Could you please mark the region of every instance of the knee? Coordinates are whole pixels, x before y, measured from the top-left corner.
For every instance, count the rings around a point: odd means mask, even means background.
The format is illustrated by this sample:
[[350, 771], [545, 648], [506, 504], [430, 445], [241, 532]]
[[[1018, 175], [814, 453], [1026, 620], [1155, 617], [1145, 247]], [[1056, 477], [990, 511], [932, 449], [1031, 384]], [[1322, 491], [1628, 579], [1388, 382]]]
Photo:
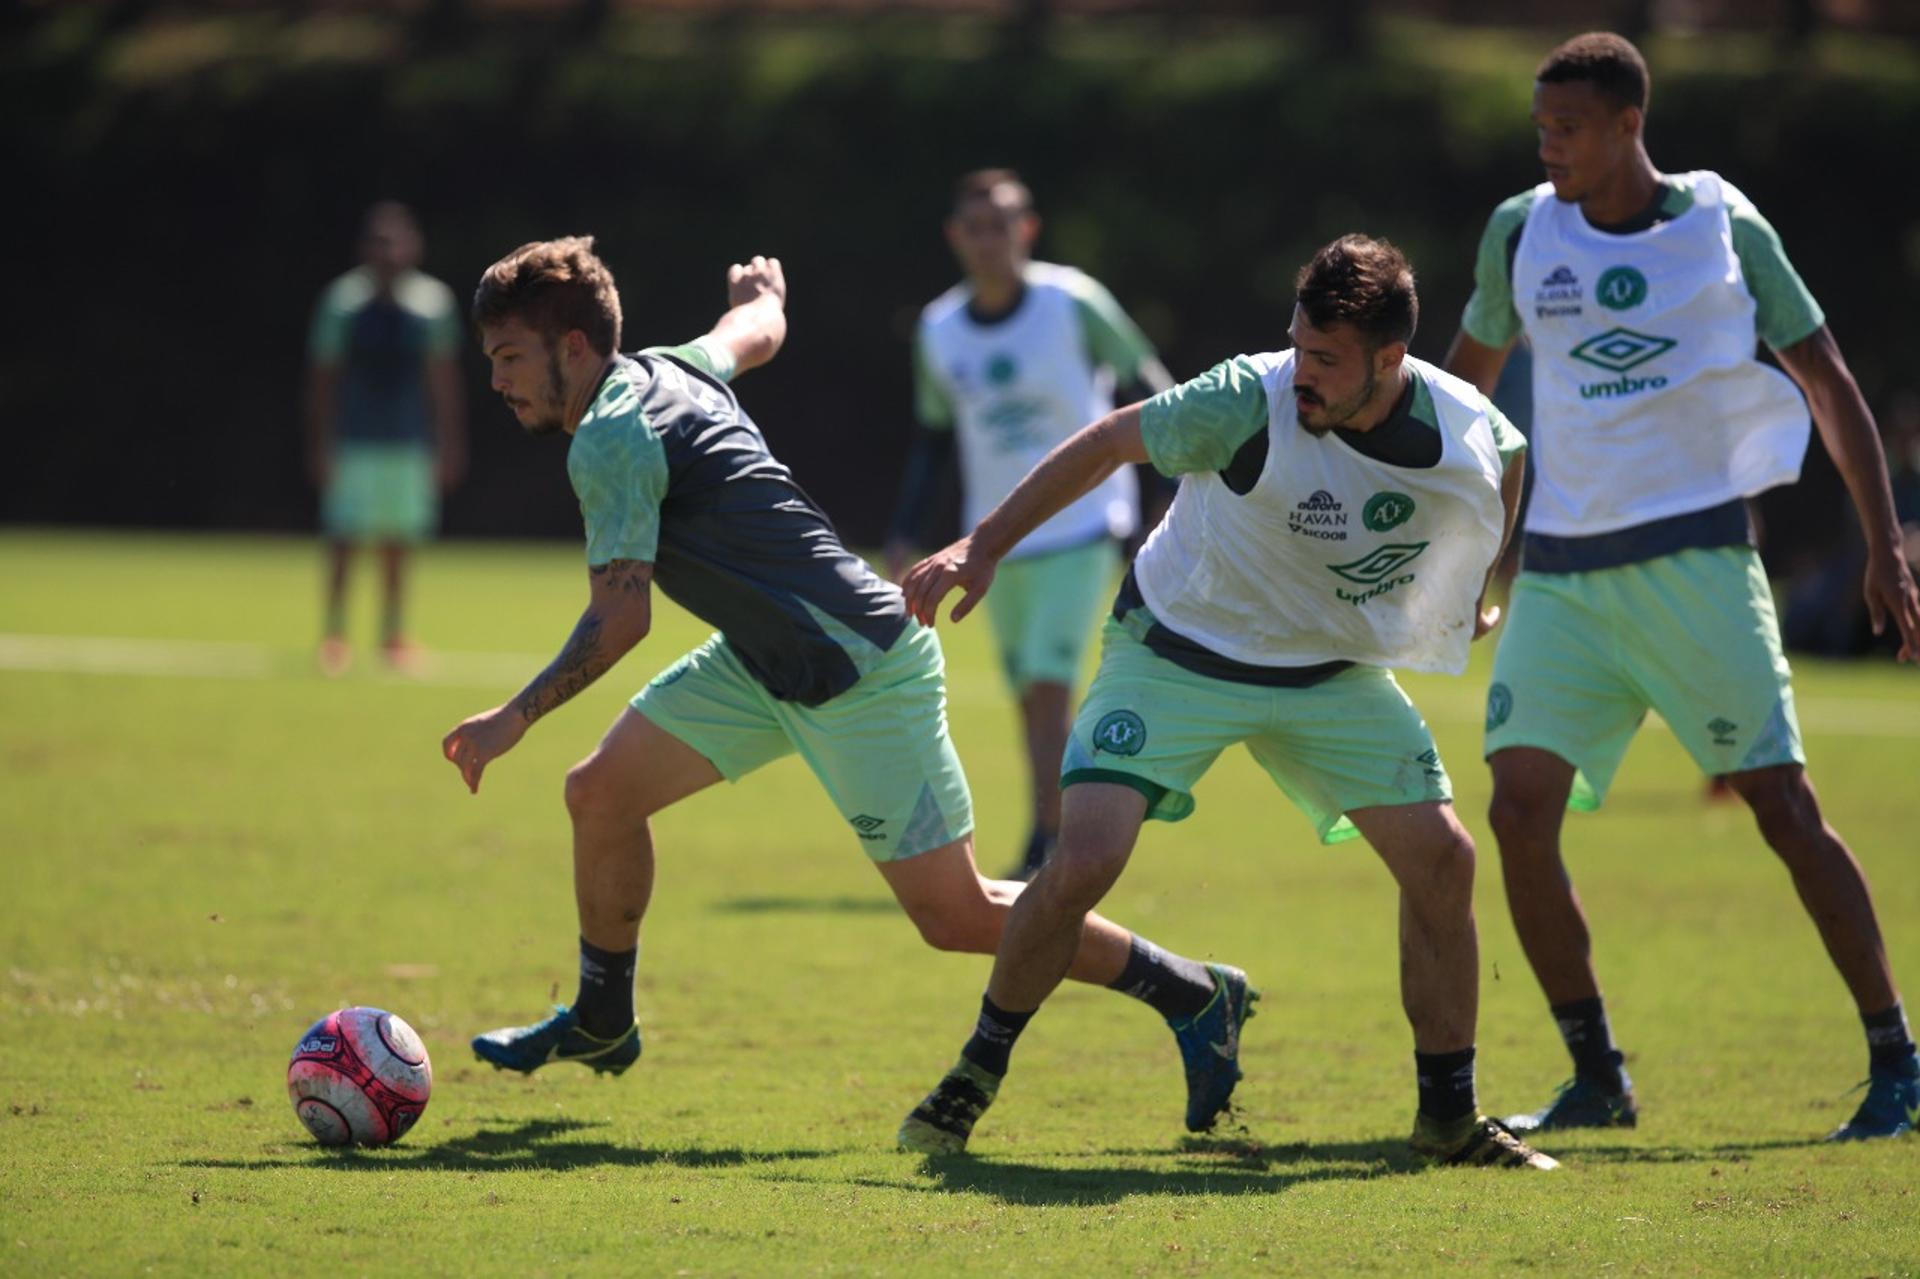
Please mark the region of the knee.
[[1065, 906], [1082, 911], [1092, 909], [1105, 894], [1124, 867], [1129, 850], [1111, 846], [1101, 841], [1075, 840], [1064, 836], [1026, 891], [1043, 893]]
[[991, 953], [996, 949], [999, 935], [998, 916], [1000, 912], [989, 898], [984, 893], [971, 897], [908, 904], [907, 911], [924, 942], [937, 951], [957, 953]]
[[1489, 824], [1498, 842], [1503, 857], [1515, 851], [1537, 846], [1550, 839], [1560, 820], [1563, 802], [1534, 789], [1518, 786], [1496, 786], [1488, 813]]
[[1471, 908], [1477, 855], [1474, 843], [1466, 831], [1456, 825], [1446, 835], [1438, 839], [1425, 860], [1427, 868], [1419, 896], [1436, 911], [1452, 913]]
[[564, 783], [564, 798], [569, 813], [575, 822], [620, 819], [643, 822], [648, 815], [635, 796], [623, 787], [610, 769], [596, 756], [583, 761], [569, 770]]

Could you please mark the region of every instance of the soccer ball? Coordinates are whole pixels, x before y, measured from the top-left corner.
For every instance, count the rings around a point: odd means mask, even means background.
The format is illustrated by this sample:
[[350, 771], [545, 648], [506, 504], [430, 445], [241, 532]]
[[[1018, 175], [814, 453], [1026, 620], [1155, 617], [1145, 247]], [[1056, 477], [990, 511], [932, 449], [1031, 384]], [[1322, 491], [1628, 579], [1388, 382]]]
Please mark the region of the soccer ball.
[[296, 1046], [287, 1072], [288, 1091], [298, 1116], [321, 1145], [383, 1145], [399, 1139], [418, 1119], [430, 1098], [432, 1067], [421, 1039], [404, 1020], [381, 1009], [355, 1006], [331, 1014], [309, 1027]]

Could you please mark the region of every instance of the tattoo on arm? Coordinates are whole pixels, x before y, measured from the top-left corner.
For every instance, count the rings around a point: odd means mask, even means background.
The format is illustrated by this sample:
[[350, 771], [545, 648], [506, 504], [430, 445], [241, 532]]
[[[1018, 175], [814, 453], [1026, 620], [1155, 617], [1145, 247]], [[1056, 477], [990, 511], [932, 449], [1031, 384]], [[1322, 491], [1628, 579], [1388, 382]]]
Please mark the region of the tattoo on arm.
[[[557, 658], [515, 698], [522, 717], [529, 725], [578, 694], [619, 661], [633, 643], [631, 637], [608, 645], [603, 608], [609, 595], [619, 600], [639, 595], [643, 601], [649, 590], [654, 568], [650, 562], [617, 559], [603, 565], [589, 567], [596, 602], [589, 604]], [[616, 623], [616, 636], [624, 630]]]

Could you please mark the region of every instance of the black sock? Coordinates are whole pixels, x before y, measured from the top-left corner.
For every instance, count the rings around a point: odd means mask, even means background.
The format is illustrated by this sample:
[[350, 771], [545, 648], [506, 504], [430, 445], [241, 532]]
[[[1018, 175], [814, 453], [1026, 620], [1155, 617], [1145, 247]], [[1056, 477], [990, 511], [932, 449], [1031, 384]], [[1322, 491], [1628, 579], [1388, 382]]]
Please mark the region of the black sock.
[[1033, 1016], [1034, 1012], [1011, 1012], [1000, 1008], [983, 995], [980, 1015], [974, 1033], [962, 1050], [962, 1056], [977, 1066], [997, 1076], [1004, 1076], [1009, 1068], [1010, 1054], [1015, 1042]]
[[1573, 1060], [1576, 1076], [1615, 1094], [1625, 1091], [1622, 1067], [1624, 1057], [1614, 1045], [1602, 998], [1594, 997], [1553, 1006], [1551, 1010]]
[[602, 950], [581, 938], [580, 943], [580, 972], [578, 992], [573, 1006], [581, 1027], [587, 1034], [603, 1039], [614, 1038], [624, 1033], [634, 1022], [633, 989], [638, 947], [619, 952]]
[[1898, 1069], [1915, 1055], [1916, 1048], [1901, 1003], [1897, 1002], [1884, 1012], [1862, 1016], [1870, 1053], [1871, 1066], [1875, 1069]]
[[1169, 1020], [1190, 1018], [1202, 1011], [1213, 998], [1215, 986], [1213, 976], [1203, 964], [1168, 952], [1135, 934], [1123, 973], [1109, 984], [1109, 988], [1139, 999]]
[[1470, 1047], [1455, 1052], [1434, 1054], [1415, 1052], [1420, 1113], [1443, 1124], [1477, 1112], [1474, 1063], [1475, 1048]]

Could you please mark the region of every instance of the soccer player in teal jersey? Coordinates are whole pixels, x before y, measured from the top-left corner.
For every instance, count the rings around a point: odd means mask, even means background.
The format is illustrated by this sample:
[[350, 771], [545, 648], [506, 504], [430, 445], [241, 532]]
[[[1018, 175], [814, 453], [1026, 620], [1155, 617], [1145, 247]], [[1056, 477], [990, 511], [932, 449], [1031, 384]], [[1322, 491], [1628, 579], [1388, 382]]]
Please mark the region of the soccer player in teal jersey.
[[[1752, 545], [1743, 498], [1797, 477], [1811, 417], [1849, 488], [1869, 549], [1863, 589], [1875, 630], [1896, 626], [1902, 660], [1920, 660], [1920, 599], [1905, 561], [1874, 421], [1820, 310], [1754, 205], [1716, 173], [1661, 174], [1643, 145], [1649, 78], [1640, 52], [1616, 34], [1577, 36], [1550, 53], [1537, 72], [1532, 114], [1547, 182], [1498, 206], [1481, 241], [1474, 293], [1447, 361], [1454, 373], [1489, 389], [1522, 332], [1533, 348], [1535, 485], [1516, 583], [1488, 697], [1485, 747], [1495, 783], [1491, 814], [1514, 924], [1574, 1061], [1575, 1076], [1543, 1110], [1508, 1121], [1523, 1130], [1635, 1124], [1637, 1104], [1602, 1002], [1586, 919], [1560, 853], [1564, 810], [1596, 808], [1646, 710], [1657, 710], [1706, 773], [1725, 776], [1788, 871], [1862, 1017], [1871, 1058], [1868, 1094], [1834, 1139], [1899, 1135], [1920, 1112], [1920, 1069], [1862, 869], [1823, 815], [1808, 777], [1768, 582]], [[1756, 360], [1756, 342], [1767, 343], [1792, 381]]]
[[[1496, 620], [1481, 604], [1517, 510], [1523, 471], [1520, 437], [1477, 389], [1407, 355], [1418, 312], [1411, 266], [1390, 244], [1351, 235], [1322, 248], [1299, 274], [1290, 350], [1236, 357], [1169, 391], [1101, 418], [1052, 451], [972, 532], [907, 574], [907, 600], [915, 616], [931, 624], [945, 595], [962, 590], [956, 622], [997, 584], [997, 568], [1023, 536], [1119, 466], [1148, 462], [1180, 484], [1171, 508], [1135, 558], [1104, 631], [1101, 665], [1073, 727], [1064, 763], [1062, 840], [1010, 912], [974, 1033], [945, 1077], [905, 1119], [898, 1138], [909, 1151], [960, 1151], [1005, 1078], [1014, 1041], [1070, 968], [1080, 920], [1118, 881], [1146, 820], [1179, 821], [1195, 810], [1195, 786], [1223, 750], [1242, 744], [1329, 843], [1365, 837], [1399, 885], [1402, 1005], [1413, 1030], [1418, 1097], [1412, 1147], [1435, 1163], [1553, 1169], [1556, 1165], [1479, 1111], [1474, 1080], [1478, 985], [1473, 842], [1452, 811], [1450, 785], [1428, 727], [1387, 668], [1461, 672], [1472, 641]], [[1218, 1042], [1234, 1048], [1238, 1018]]]
[[[900, 592], [844, 548], [828, 520], [775, 458], [729, 386], [733, 378], [773, 358], [786, 336], [785, 281], [779, 261], [762, 258], [729, 269], [729, 308], [711, 332], [687, 345], [618, 355], [622, 313], [612, 276], [583, 237], [528, 244], [491, 266], [478, 288], [473, 309], [496, 389], [529, 432], [570, 436], [566, 466], [585, 521], [589, 602], [558, 658], [509, 702], [462, 722], [445, 737], [443, 751], [476, 793], [485, 769], [538, 721], [600, 677], [649, 633], [654, 587], [718, 630], [649, 683], [566, 781], [580, 937], [580, 994], [544, 1022], [479, 1035], [472, 1045], [483, 1061], [525, 1072], [563, 1060], [618, 1074], [641, 1055], [632, 995], [640, 925], [651, 895], [655, 859], [649, 817], [695, 792], [796, 752], [804, 758], [927, 943], [947, 951], [990, 953], [1021, 885], [982, 878], [973, 864], [971, 796], [947, 732], [943, 660], [936, 635], [907, 616]], [[1087, 916], [1072, 975], [1138, 997], [1170, 1021], [1189, 1073], [1188, 1124], [1206, 1126], [1227, 1103], [1238, 1066], [1211, 1050], [1224, 997], [1216, 970], [1165, 952], [1098, 916]]]
[[[966, 279], [926, 306], [913, 343], [917, 431], [887, 548], [889, 575], [897, 581], [923, 537], [930, 500], [957, 454], [960, 464], [966, 524], [976, 523], [1052, 448], [1113, 407], [1116, 384], [1154, 393], [1172, 384], [1147, 339], [1100, 282], [1072, 268], [1031, 259], [1040, 224], [1027, 187], [1011, 169], [987, 169], [961, 177], [944, 231]], [[1057, 836], [1060, 810], [1058, 776], [1081, 659], [1118, 570], [1118, 544], [1140, 526], [1140, 497], [1134, 468], [1123, 468], [1051, 519], [1002, 568], [988, 610], [1005, 675], [1019, 702], [1033, 807], [1032, 826], [1014, 878], [1030, 878]]]
[[409, 549], [434, 531], [440, 493], [457, 483], [465, 464], [464, 403], [456, 354], [462, 331], [457, 304], [447, 286], [417, 269], [423, 246], [417, 223], [404, 205], [384, 201], [368, 211], [360, 245], [362, 264], [329, 284], [316, 309], [310, 334], [307, 403], [310, 469], [321, 491], [326, 544], [325, 621], [318, 662], [326, 673], [339, 674], [351, 660], [346, 628], [346, 591], [355, 544], [377, 543], [383, 570], [382, 650], [390, 666], [409, 668], [417, 654], [403, 631], [403, 608]]

